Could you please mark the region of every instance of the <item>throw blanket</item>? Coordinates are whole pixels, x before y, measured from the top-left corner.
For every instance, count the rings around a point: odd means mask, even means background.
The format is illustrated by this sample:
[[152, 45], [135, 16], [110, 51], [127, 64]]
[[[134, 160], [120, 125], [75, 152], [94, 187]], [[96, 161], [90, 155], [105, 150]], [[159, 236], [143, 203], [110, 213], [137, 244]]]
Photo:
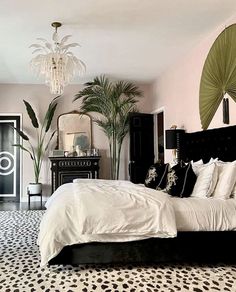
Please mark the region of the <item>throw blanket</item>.
[[153, 237], [175, 237], [177, 233], [175, 219], [174, 211], [167, 195], [159, 191], [153, 190], [140, 185], [136, 185], [128, 181], [95, 180], [83, 179], [79, 179], [71, 183], [63, 185], [57, 189], [55, 193], [51, 196], [46, 204], [47, 210], [41, 222], [38, 240], [41, 256], [41, 266], [45, 266], [49, 260], [56, 256], [64, 246], [95, 241], [100, 242], [116, 242], [138, 240]]

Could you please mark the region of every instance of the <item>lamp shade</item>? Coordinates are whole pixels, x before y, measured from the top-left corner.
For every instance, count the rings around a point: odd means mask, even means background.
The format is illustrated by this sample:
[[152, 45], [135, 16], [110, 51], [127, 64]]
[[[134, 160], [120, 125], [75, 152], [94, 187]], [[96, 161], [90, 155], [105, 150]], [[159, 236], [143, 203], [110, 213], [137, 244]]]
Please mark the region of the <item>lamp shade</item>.
[[170, 129], [165, 131], [166, 143], [166, 149], [177, 149], [177, 138], [178, 134], [184, 133], [184, 130], [182, 129]]

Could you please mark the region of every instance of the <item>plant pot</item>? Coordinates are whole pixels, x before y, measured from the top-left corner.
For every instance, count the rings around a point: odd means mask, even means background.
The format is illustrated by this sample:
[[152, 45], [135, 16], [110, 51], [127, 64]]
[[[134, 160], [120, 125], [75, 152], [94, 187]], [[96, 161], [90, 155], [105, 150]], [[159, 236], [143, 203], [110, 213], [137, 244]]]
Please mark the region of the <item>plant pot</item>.
[[29, 183], [28, 187], [27, 185], [27, 190], [29, 194], [41, 194], [42, 192], [42, 184], [40, 183]]

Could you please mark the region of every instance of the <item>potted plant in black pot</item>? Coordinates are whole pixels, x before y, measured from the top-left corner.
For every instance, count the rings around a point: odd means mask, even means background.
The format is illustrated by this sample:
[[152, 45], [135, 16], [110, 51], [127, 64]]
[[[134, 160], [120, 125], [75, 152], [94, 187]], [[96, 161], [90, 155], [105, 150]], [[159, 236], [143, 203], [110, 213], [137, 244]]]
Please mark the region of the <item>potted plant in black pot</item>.
[[49, 105], [47, 111], [41, 124], [40, 125], [36, 116], [35, 112], [32, 107], [27, 101], [23, 100], [25, 106], [33, 127], [35, 130], [36, 145], [33, 145], [28, 135], [24, 132], [16, 128], [14, 128], [20, 136], [28, 145], [24, 146], [21, 144], [13, 144], [13, 146], [18, 147], [27, 152], [28, 152], [32, 160], [34, 169], [34, 182], [28, 184], [27, 190], [29, 194], [40, 194], [42, 191], [42, 185], [39, 181], [40, 173], [43, 160], [45, 153], [48, 149], [50, 143], [56, 131], [54, 131], [49, 135], [49, 131], [53, 118], [57, 105], [57, 101], [58, 97], [55, 97]]

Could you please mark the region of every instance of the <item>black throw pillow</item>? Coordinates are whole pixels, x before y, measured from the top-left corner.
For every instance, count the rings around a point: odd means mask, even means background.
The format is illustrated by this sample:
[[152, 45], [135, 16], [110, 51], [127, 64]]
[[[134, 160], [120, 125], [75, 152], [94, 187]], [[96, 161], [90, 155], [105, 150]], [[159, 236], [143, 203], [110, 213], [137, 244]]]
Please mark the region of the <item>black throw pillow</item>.
[[191, 162], [185, 165], [186, 164], [179, 163], [171, 168], [168, 173], [167, 176], [166, 192], [171, 195], [173, 196], [182, 197], [189, 197], [191, 194], [193, 190], [196, 180], [196, 176], [192, 168]]
[[145, 186], [150, 188], [157, 189], [163, 189], [166, 187], [167, 177], [169, 166], [169, 164], [165, 164], [158, 162], [148, 168], [148, 170], [147, 175], [145, 181]]

